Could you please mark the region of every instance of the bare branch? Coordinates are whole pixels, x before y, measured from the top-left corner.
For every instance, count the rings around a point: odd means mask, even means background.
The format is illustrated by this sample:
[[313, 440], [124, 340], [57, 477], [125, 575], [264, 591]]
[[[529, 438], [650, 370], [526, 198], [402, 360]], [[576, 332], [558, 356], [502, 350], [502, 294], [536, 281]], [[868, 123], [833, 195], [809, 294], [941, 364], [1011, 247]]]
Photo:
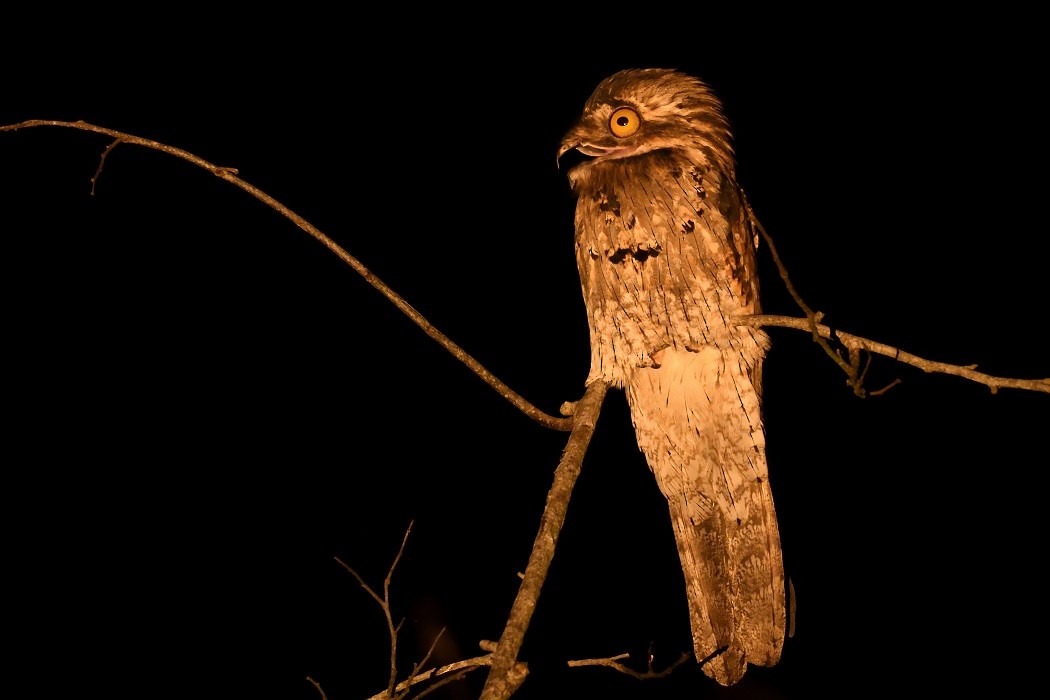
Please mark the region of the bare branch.
[[[1000, 387], [1024, 389], [1050, 393], [1050, 378], [1029, 380], [998, 377], [975, 371], [976, 365], [964, 367], [926, 360], [888, 345], [838, 331], [820, 323], [823, 315], [819, 312], [814, 312], [804, 301], [791, 282], [785, 266], [780, 258], [772, 239], [752, 211], [752, 219], [769, 247], [774, 261], [787, 290], [805, 315], [805, 319], [780, 316], [762, 315], [733, 319], [740, 325], [759, 326], [779, 326], [812, 331], [813, 338], [846, 374], [849, 378], [848, 383], [858, 396], [881, 395], [900, 382], [896, 380], [876, 392], [866, 392], [863, 388], [863, 382], [870, 364], [870, 358], [863, 370], [859, 370], [859, 349], [893, 358], [929, 372], [950, 374], [986, 384], [994, 394]], [[840, 343], [849, 350], [851, 362], [847, 363], [824, 339], [830, 339]]]
[[[382, 596], [369, 586], [355, 570], [336, 556], [335, 560], [348, 571], [382, 608], [386, 619], [391, 643], [390, 655], [391, 675], [386, 689], [372, 696], [368, 700], [391, 700], [402, 697], [402, 693], [416, 684], [450, 674], [416, 697], [422, 697], [436, 688], [461, 678], [470, 670], [476, 667], [491, 665], [491, 654], [457, 662], [423, 672], [419, 671], [430, 659], [445, 629], [439, 631], [422, 660], [415, 664], [407, 679], [396, 684], [396, 666], [397, 636], [402, 623], [394, 625], [391, 611], [389, 590], [395, 570], [404, 552], [414, 521], [408, 525], [399, 549], [385, 577]], [[318, 683], [308, 677], [309, 681], [324, 695]]]
[[608, 667], [640, 680], [646, 680], [666, 677], [690, 658], [689, 653], [683, 653], [676, 661], [666, 668], [660, 671], [654, 671], [651, 655], [647, 671], [639, 672], [618, 662], [622, 659], [629, 658], [629, 654], [625, 653], [611, 657], [574, 660], [568, 661], [568, 667], [601, 666]]
[[418, 675], [420, 671], [427, 663], [431, 657], [440, 639], [446, 630], [447, 629], [443, 627], [435, 636], [431, 644], [423, 658], [414, 667], [410, 677], [414, 677]]
[[318, 682], [311, 677], [307, 675], [306, 680], [312, 684], [321, 696], [321, 700], [327, 700], [326, 694]]
[[815, 312], [808, 306], [794, 287], [790, 280], [785, 266], [782, 261], [770, 236], [749, 206], [751, 218], [769, 247], [775, 264], [782, 280], [789, 293], [806, 316], [808, 323], [808, 328], [813, 334], [813, 339], [825, 352], [847, 375], [850, 379], [850, 384], [858, 396], [864, 397], [864, 391], [856, 373], [856, 369], [848, 363], [837, 353], [830, 346], [819, 333], [817, 326], [822, 317], [821, 313]]
[[517, 656], [536, 605], [566, 516], [569, 501], [589, 443], [594, 431], [602, 403], [609, 387], [603, 382], [594, 382], [588, 386], [583, 398], [575, 404], [573, 415], [573, 428], [554, 477], [522, 583], [514, 602], [506, 625], [493, 656], [492, 667], [481, 695], [481, 700], [507, 700], [525, 680], [528, 671], [526, 665], [517, 661]]
[[377, 594], [375, 590], [371, 588], [355, 570], [337, 557], [334, 557], [336, 561], [345, 568], [348, 572], [352, 574], [358, 582], [380, 606], [385, 605], [385, 600]]
[[380, 606], [386, 619], [390, 641], [390, 673], [387, 692], [393, 697], [396, 681], [397, 671], [396, 667], [397, 647], [397, 636], [403, 621], [394, 626], [390, 603], [389, 589], [394, 571], [402, 556], [414, 522], [413, 520], [407, 527], [400, 547], [385, 577], [382, 597], [364, 581], [362, 577], [351, 567], [336, 556], [336, 561], [354, 576], [359, 583], [372, 597]]
[[405, 533], [401, 544], [384, 580], [384, 599], [389, 601], [389, 589], [394, 571], [404, 552], [408, 537], [414, 524], [414, 521], [410, 521]]
[[[532, 419], [548, 428], [565, 431], [573, 429], [571, 419], [552, 416], [541, 411], [511, 389], [439, 330], [401, 297], [334, 241], [300, 216], [261, 190], [238, 177], [236, 169], [213, 164], [189, 152], [161, 143], [81, 121], [28, 120], [17, 124], [0, 125], [0, 132], [43, 126], [64, 127], [102, 134], [117, 139], [103, 154], [103, 160], [117, 143], [126, 143], [153, 149], [187, 161], [240, 188], [283, 215], [325, 246], [359, 274], [420, 328], [507, 400]], [[99, 170], [92, 179], [92, 189], [102, 166], [100, 162]]]
[[[440, 639], [443, 635], [446, 628], [443, 627], [434, 637], [428, 650], [422, 659], [414, 665], [405, 682], [411, 685], [413, 681], [419, 674], [421, 670], [429, 661]], [[441, 682], [442, 684], [451, 679], [446, 679]]]
[[446, 676], [429, 686], [415, 697], [414, 700], [418, 700], [437, 690], [441, 687], [461, 679], [465, 677], [467, 672], [472, 669], [462, 670], [456, 673]]
[[117, 145], [121, 143], [121, 139], [117, 139], [110, 144], [101, 154], [99, 164], [95, 174], [91, 179], [91, 188], [90, 192], [91, 196], [95, 196], [95, 189], [102, 172], [106, 159], [109, 154]]
[[[470, 669], [491, 664], [491, 654], [458, 662], [422, 672], [420, 670], [430, 659], [445, 629], [439, 631], [422, 660], [415, 664], [407, 679], [396, 684], [396, 664], [397, 636], [402, 623], [394, 625], [391, 611], [389, 590], [394, 572], [404, 552], [414, 521], [408, 525], [399, 549], [385, 577], [382, 597], [351, 567], [336, 556], [336, 561], [355, 577], [358, 582], [377, 602], [383, 610], [387, 623], [391, 644], [390, 654], [391, 676], [386, 689], [372, 696], [368, 700], [391, 700], [402, 697], [401, 693], [419, 683], [453, 673], [415, 697], [420, 698], [440, 686], [462, 678]], [[319, 685], [308, 677], [311, 683], [324, 695]]]
[[883, 394], [887, 392], [895, 386], [903, 382], [898, 378], [892, 381], [881, 389], [868, 392], [870, 396], [878, 396]]
[[[1040, 379], [1019, 379], [994, 376], [976, 371], [976, 365], [962, 366], [927, 360], [889, 345], [833, 329], [823, 324], [813, 323], [813, 319], [771, 315], [754, 315], [745, 317], [737, 317], [733, 319], [736, 324], [756, 327], [765, 327], [772, 326], [816, 331], [821, 338], [833, 338], [849, 349], [862, 349], [869, 352], [885, 356], [916, 367], [930, 373], [942, 373], [961, 377], [988, 386], [994, 394], [1000, 388], [1011, 388], [1050, 393], [1050, 378]], [[889, 388], [885, 387], [880, 393]]]
[[614, 656], [607, 657], [573, 660], [569, 660], [566, 664], [570, 667], [578, 667], [599, 665], [606, 666], [624, 659], [630, 659], [630, 654], [625, 652]]
[[[486, 655], [463, 660], [452, 663], [420, 673], [411, 679], [399, 683], [394, 689], [393, 693], [399, 693], [408, 689], [414, 685], [437, 678], [442, 679], [438, 682], [442, 685], [453, 680], [457, 680], [467, 672], [486, 666], [490, 666], [492, 655], [487, 653]], [[385, 690], [366, 699], [367, 700], [390, 700], [394, 697], [389, 690]], [[454, 674], [454, 677], [446, 679], [449, 674]]]

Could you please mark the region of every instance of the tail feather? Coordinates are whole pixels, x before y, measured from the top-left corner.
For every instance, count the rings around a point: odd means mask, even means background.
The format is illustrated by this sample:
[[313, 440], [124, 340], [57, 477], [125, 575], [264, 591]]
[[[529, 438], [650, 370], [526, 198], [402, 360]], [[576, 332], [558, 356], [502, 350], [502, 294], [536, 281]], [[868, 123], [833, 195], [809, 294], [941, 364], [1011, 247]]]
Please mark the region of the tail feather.
[[628, 396], [640, 446], [668, 503], [685, 579], [695, 653], [706, 674], [723, 685], [733, 685], [745, 674], [747, 663], [768, 666], [779, 661], [786, 625], [784, 575], [778, 528], [767, 473], [759, 394], [749, 368], [757, 366], [757, 355], [748, 363], [748, 356], [714, 347], [695, 352], [665, 350], [659, 368], [637, 368], [628, 384]]

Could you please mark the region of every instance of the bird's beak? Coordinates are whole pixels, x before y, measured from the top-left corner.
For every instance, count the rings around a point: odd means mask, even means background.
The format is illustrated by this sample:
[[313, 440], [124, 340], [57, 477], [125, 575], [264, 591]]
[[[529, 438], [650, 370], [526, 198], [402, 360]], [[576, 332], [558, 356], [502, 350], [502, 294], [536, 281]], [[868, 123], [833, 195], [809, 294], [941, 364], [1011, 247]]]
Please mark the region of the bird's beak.
[[597, 145], [586, 140], [587, 130], [582, 124], [568, 132], [563, 139], [557, 154], [557, 165], [560, 170], [561, 159], [566, 153], [572, 150], [578, 151], [585, 161], [594, 162], [626, 157], [634, 154], [637, 150], [637, 146], [618, 146], [610, 147]]
[[559, 170], [562, 156], [569, 151], [578, 148], [581, 144], [580, 138], [577, 134], [577, 129], [574, 129], [566, 134], [558, 150], [556, 160], [556, 164]]

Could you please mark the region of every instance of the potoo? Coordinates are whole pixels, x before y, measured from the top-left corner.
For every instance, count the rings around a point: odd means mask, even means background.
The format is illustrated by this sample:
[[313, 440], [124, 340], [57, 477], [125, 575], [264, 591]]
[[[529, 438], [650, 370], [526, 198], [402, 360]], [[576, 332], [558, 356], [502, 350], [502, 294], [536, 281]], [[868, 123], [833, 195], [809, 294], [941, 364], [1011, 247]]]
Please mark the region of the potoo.
[[588, 158], [568, 172], [577, 198], [575, 248], [590, 329], [591, 363], [588, 382], [607, 382], [626, 390], [637, 441], [667, 501], [684, 574], [695, 654], [707, 675], [725, 686], [738, 682], [749, 663], [768, 667], [779, 661], [785, 634], [785, 584], [779, 533], [769, 481], [761, 406], [761, 367], [770, 340], [760, 329], [734, 324], [734, 317], [760, 313], [756, 264], [757, 226], [736, 176], [730, 131], [719, 101], [704, 82], [670, 69], [622, 70], [603, 81], [586, 102], [581, 119], [563, 139], [557, 157], [574, 149]]

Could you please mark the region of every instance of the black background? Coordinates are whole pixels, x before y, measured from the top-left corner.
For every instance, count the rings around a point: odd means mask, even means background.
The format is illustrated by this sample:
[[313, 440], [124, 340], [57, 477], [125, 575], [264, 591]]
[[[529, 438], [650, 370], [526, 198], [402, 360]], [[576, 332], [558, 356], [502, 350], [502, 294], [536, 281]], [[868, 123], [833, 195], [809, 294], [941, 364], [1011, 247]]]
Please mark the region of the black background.
[[[473, 656], [502, 630], [566, 435], [538, 427], [469, 373], [325, 248], [252, 197], [184, 161], [126, 144], [110, 153], [93, 197], [89, 185], [109, 138], [68, 129], [38, 128], [0, 134], [5, 326], [7, 630], [19, 681], [137, 695], [318, 698], [308, 674], [334, 699], [367, 697], [387, 684], [389, 651], [382, 612], [334, 557], [379, 587], [409, 523], [415, 522], [391, 589], [404, 674], [443, 626], [440, 663]], [[1022, 379], [1046, 375], [1046, 52], [1024, 22], [809, 24], [807, 17], [760, 36], [742, 19], [670, 17], [649, 25], [628, 16], [560, 20], [536, 29], [444, 15], [353, 20], [294, 12], [286, 16], [94, 23], [64, 17], [76, 41], [13, 22], [0, 120], [77, 119], [166, 143], [231, 168], [330, 235], [494, 373], [546, 412], [580, 396], [588, 362], [586, 326], [573, 257], [572, 196], [553, 154], [596, 83], [617, 69], [649, 66], [676, 67], [706, 79], [723, 99], [736, 136], [740, 179], [805, 299], [838, 327], [931, 358]], [[803, 332], [774, 329], [764, 382], [769, 461], [788, 571], [798, 596], [797, 631], [775, 669], [754, 669], [734, 689], [720, 689], [691, 662], [665, 680], [642, 683], [605, 669], [565, 670], [565, 660], [631, 652], [640, 668], [651, 645], [659, 669], [690, 648], [685, 598], [665, 507], [634, 441], [622, 393], [610, 393], [573, 499], [567, 524], [522, 654], [533, 672], [517, 696], [807, 698], [818, 692], [1011, 693], [1043, 677], [1047, 396], [984, 386], [875, 359], [870, 388], [904, 380], [885, 396], [860, 400]], [[765, 311], [797, 315], [765, 250], [761, 262]], [[485, 673], [478, 670], [443, 697], [476, 698]]]

